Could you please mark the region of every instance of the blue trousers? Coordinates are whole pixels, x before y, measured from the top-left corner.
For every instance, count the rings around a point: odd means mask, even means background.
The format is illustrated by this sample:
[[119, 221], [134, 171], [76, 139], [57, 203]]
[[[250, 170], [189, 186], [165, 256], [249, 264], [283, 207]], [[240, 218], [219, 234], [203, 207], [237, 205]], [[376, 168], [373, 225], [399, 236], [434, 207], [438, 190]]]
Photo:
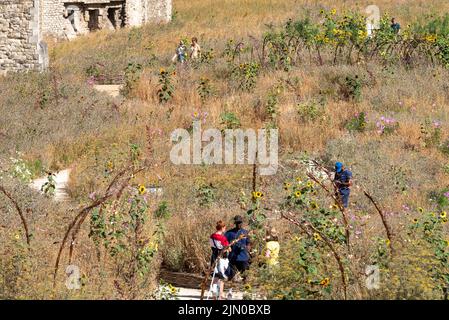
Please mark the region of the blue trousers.
[[343, 188], [345, 189], [340, 189], [339, 191], [342, 203], [343, 203], [343, 207], [346, 208], [348, 207], [349, 201], [350, 189], [348, 188]]

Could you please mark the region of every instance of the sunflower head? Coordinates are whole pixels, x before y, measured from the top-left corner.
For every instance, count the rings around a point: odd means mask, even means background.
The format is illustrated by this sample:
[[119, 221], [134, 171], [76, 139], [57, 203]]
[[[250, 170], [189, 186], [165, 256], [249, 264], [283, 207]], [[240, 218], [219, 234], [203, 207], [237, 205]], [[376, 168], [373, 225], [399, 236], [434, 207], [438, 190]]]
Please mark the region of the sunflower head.
[[312, 201], [310, 204], [310, 208], [313, 209], [317, 209], [318, 208], [318, 204], [316, 202]]
[[413, 221], [414, 224], [417, 224], [418, 223], [418, 219], [416, 218], [414, 218]]
[[318, 233], [314, 233], [313, 236], [315, 241], [318, 241], [322, 239], [320, 235]]
[[144, 185], [142, 183], [140, 186], [139, 184], [138, 190], [140, 195], [143, 195], [145, 193], [146, 189]]
[[298, 198], [301, 196], [301, 192], [300, 191], [296, 191], [295, 193], [295, 197]]
[[425, 210], [421, 207], [418, 207], [418, 212], [423, 213], [424, 211]]
[[263, 193], [259, 191], [254, 191], [253, 194], [253, 198], [258, 199], [256, 198], [261, 198], [263, 197]]
[[440, 213], [440, 218], [443, 218], [441, 219], [447, 218], [447, 213], [448, 212], [444, 211]]
[[325, 278], [320, 281], [320, 285], [324, 287], [327, 287], [330, 283], [330, 279], [327, 277]]

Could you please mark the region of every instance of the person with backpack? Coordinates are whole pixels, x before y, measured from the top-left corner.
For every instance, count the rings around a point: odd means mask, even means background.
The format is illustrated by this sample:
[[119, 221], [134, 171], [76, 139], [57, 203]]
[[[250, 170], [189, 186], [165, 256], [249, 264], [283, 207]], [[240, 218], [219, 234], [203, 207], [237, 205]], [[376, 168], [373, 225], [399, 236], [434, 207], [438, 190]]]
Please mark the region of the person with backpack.
[[335, 173], [334, 182], [338, 190], [339, 196], [341, 200], [343, 207], [346, 208], [348, 207], [349, 203], [350, 188], [352, 185], [352, 172], [345, 168], [341, 162], [335, 162]]
[[231, 247], [231, 251], [229, 255], [229, 259], [232, 271], [231, 279], [238, 273], [242, 274], [249, 269], [250, 259], [250, 241], [248, 235], [248, 231], [243, 228], [243, 219], [240, 215], [236, 215], [234, 218], [235, 227], [225, 233], [225, 235], [229, 243], [233, 242], [234, 240], [241, 239], [235, 242]]

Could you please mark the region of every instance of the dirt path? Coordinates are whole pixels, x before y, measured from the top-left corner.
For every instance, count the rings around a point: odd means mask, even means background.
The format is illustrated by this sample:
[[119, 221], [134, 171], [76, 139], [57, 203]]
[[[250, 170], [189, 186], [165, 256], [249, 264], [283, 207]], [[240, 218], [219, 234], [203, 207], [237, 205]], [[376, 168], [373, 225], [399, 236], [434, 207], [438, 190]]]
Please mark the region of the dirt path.
[[[177, 296], [179, 300], [200, 300], [201, 294], [201, 290], [199, 289], [193, 289], [189, 288], [177, 287], [178, 291], [179, 289]], [[232, 299], [230, 300], [242, 300], [244, 295], [240, 292], [233, 292], [232, 295]], [[207, 294], [208, 292], [206, 290], [204, 299], [207, 299]], [[209, 300], [212, 300], [212, 296], [210, 293], [209, 298]], [[227, 294], [229, 290], [225, 290], [225, 294]]]
[[93, 85], [94, 89], [100, 92], [106, 93], [107, 94], [113, 97], [118, 97], [120, 94], [121, 85]]
[[[54, 200], [59, 201], [66, 201], [71, 198], [67, 192], [67, 187], [70, 175], [71, 169], [66, 169], [61, 171], [60, 171], [55, 174], [55, 184], [56, 188], [55, 189]], [[34, 180], [30, 183], [30, 187], [38, 191], [41, 191], [41, 187], [48, 181], [46, 176]]]

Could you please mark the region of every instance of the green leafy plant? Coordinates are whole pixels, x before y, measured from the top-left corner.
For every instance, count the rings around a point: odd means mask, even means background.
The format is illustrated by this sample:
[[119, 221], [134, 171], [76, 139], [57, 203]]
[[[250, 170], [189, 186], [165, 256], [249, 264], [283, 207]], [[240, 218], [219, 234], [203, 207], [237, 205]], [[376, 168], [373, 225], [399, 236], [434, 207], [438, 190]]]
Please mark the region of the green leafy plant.
[[175, 74], [174, 71], [166, 70], [163, 67], [160, 71], [159, 76], [159, 88], [157, 92], [158, 98], [160, 103], [166, 103], [171, 100], [174, 94], [175, 87], [174, 86], [172, 81], [171, 76]]
[[160, 202], [157, 209], [155, 210], [154, 215], [158, 218], [168, 219], [171, 215], [171, 213], [170, 213], [167, 201], [163, 201], [161, 202]]
[[222, 125], [224, 125], [225, 129], [234, 129], [239, 128], [241, 124], [240, 121], [235, 113], [231, 112], [225, 112], [220, 115], [220, 120]]
[[201, 77], [198, 84], [197, 91], [201, 99], [202, 103], [203, 103], [209, 98], [213, 95], [213, 91], [212, 87], [210, 83], [210, 79], [209, 79], [205, 77]]
[[127, 67], [125, 69], [125, 82], [123, 88], [121, 89], [121, 93], [126, 97], [130, 96], [135, 87], [135, 86], [140, 78], [142, 70], [143, 70], [142, 65], [138, 63], [128, 63]]
[[210, 206], [216, 199], [216, 188], [211, 184], [202, 184], [197, 187], [197, 194], [196, 196], [198, 200], [198, 204], [201, 206]]
[[348, 120], [345, 126], [346, 129], [352, 132], [362, 132], [366, 130], [367, 123], [366, 116], [365, 112], [361, 112], [356, 114], [354, 114], [356, 115], [349, 120]]
[[259, 74], [260, 68], [260, 64], [253, 62], [246, 63], [241, 63], [232, 67], [231, 74], [232, 77], [237, 84], [237, 88], [243, 91], [248, 91], [248, 92], [252, 91], [255, 87], [257, 82], [257, 78]]
[[297, 113], [299, 117], [299, 119], [303, 122], [312, 122], [316, 121], [320, 119], [323, 119], [325, 111], [324, 106], [324, 102], [322, 101], [318, 102], [314, 100], [311, 100], [303, 103], [299, 103], [296, 107]]

